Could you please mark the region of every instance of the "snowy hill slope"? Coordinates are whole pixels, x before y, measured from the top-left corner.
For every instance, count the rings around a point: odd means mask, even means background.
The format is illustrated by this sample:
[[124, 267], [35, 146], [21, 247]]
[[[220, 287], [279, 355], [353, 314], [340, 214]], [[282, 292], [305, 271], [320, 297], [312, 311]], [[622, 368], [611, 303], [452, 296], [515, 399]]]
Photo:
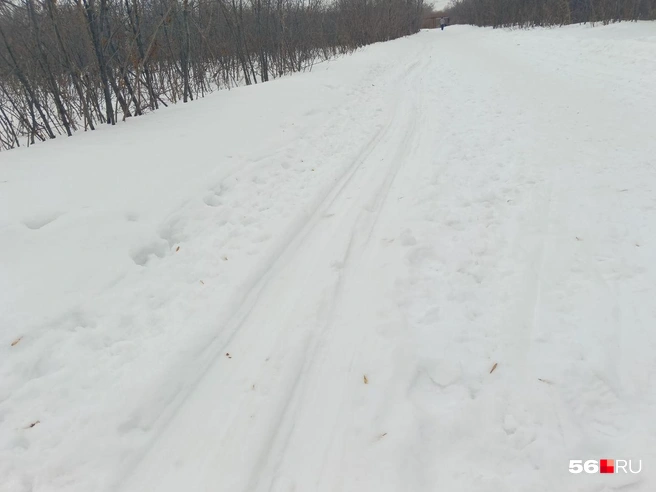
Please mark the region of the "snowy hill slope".
[[[656, 246], [656, 99], [656, 23], [640, 23], [595, 28], [576, 26], [561, 29], [509, 32], [455, 26], [373, 46], [295, 77], [214, 95], [106, 129], [0, 155], [0, 491], [172, 491], [543, 491], [654, 490], [656, 453]], [[641, 474], [570, 475], [569, 459], [642, 459]]]

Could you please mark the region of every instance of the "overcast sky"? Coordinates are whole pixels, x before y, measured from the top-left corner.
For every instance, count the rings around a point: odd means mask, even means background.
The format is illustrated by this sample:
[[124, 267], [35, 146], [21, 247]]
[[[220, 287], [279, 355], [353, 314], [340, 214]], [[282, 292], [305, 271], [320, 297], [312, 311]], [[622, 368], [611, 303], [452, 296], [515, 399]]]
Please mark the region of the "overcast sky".
[[435, 10], [440, 10], [445, 7], [449, 4], [451, 0], [434, 0], [433, 2], [428, 1], [430, 2], [427, 3], [432, 3], [432, 5], [434, 5]]

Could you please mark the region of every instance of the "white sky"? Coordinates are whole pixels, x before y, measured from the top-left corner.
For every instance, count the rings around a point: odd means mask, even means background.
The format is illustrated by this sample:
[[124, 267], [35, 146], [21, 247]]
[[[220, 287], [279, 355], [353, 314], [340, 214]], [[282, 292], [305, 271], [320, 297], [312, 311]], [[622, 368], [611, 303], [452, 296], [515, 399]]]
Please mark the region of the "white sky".
[[444, 8], [449, 4], [451, 0], [434, 0], [433, 2], [427, 2], [432, 4], [437, 12], [438, 11]]

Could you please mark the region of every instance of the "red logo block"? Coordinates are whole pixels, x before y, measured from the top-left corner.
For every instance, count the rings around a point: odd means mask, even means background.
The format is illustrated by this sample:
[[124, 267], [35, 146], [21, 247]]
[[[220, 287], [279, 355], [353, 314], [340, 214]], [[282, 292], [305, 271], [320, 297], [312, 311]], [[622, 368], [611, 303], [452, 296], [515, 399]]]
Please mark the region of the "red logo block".
[[608, 473], [613, 474], [614, 472], [614, 460], [610, 459], [601, 459], [600, 462], [600, 473]]

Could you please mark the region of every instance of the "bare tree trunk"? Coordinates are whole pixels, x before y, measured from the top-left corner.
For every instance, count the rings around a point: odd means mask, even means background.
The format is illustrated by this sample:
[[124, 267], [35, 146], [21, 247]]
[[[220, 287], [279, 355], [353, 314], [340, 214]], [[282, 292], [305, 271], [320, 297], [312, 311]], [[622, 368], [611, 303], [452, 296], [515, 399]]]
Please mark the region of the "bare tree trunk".
[[[2, 36], [8, 54], [13, 64], [15, 73], [23, 87], [26, 96], [27, 102], [30, 107], [34, 106], [38, 111], [45, 129], [49, 138], [54, 139], [55, 136], [46, 117], [39, 101], [35, 95], [34, 91], [18, 63], [10, 44], [7, 39], [4, 30], [0, 24], [0, 36]], [[32, 126], [33, 132], [36, 132], [37, 127], [36, 120], [34, 113], [32, 111]]]
[[107, 0], [101, 0], [100, 16], [97, 15], [95, 9], [95, 0], [77, 0], [79, 6], [82, 1], [86, 14], [87, 20], [95, 55], [97, 60], [102, 87], [105, 100], [105, 114], [107, 123], [113, 125], [116, 123], [111, 95], [109, 78], [104, 53], [103, 43], [101, 39], [101, 34], [103, 30], [104, 18], [106, 10], [105, 6]]
[[144, 49], [143, 38], [139, 11], [139, 7], [136, 0], [132, 0], [132, 6], [129, 0], [125, 0], [126, 9], [140, 57], [137, 67], [137, 80], [139, 80], [139, 69], [143, 69], [146, 86], [149, 96], [150, 105], [151, 109], [157, 109], [158, 107], [157, 98], [154, 91], [152, 79], [146, 59], [146, 52]]
[[36, 13], [34, 7], [34, 0], [26, 0], [26, 4], [29, 16], [31, 20], [33, 27], [35, 39], [39, 52], [41, 65], [51, 90], [57, 110], [68, 136], [72, 136], [70, 121], [62, 102], [60, 90], [52, 72], [47, 56], [41, 35], [39, 23], [36, 17]]
[[188, 0], [183, 0], [183, 8], [182, 13], [183, 23], [182, 28], [183, 32], [182, 37], [182, 47], [180, 55], [183, 81], [183, 101], [184, 103], [188, 102], [188, 97], [192, 99], [189, 81], [189, 52], [190, 48], [189, 37], [189, 22], [188, 24], [189, 7]]

